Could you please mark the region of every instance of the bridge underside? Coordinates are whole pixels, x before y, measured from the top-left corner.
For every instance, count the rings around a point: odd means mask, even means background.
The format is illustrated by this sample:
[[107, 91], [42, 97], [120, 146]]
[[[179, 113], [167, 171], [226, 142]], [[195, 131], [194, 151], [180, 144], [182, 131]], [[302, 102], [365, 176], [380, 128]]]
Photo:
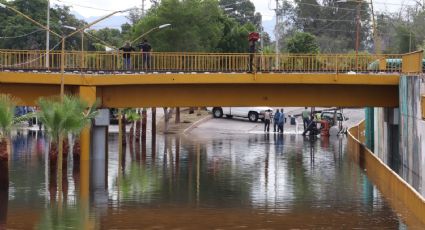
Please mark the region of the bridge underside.
[[394, 107], [398, 106], [398, 88], [395, 86], [370, 86], [348, 85], [291, 85], [275, 84], [249, 85], [245, 84], [229, 85], [220, 85], [216, 84], [202, 85], [188, 85], [149, 85], [127, 86], [117, 86], [99, 87], [97, 96], [102, 98], [102, 106], [107, 107], [157, 107], [166, 106], [170, 107], [187, 106], [285, 106], [289, 107], [302, 106], [317, 106], [326, 107], [331, 106], [354, 107], [372, 106], [381, 107]]
[[[156, 75], [103, 75], [95, 76], [65, 75], [66, 92], [76, 94], [80, 93], [82, 87], [87, 92], [100, 99], [102, 107], [113, 107], [117, 108], [130, 107], [152, 107], [205, 106], [320, 106], [363, 107], [367, 106], [380, 107], [397, 107], [399, 103], [398, 88], [398, 75], [353, 75], [319, 74], [231, 74], [158, 74]], [[39, 97], [58, 95], [60, 91], [60, 74], [6, 73], [0, 73], [0, 92], [11, 94], [21, 99], [21, 105], [34, 105]]]

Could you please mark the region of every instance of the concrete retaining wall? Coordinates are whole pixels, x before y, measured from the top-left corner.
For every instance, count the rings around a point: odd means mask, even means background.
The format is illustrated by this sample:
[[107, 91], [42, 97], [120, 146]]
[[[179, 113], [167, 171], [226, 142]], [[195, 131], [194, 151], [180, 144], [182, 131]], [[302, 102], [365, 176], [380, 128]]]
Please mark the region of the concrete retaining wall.
[[394, 171], [400, 175], [404, 179], [423, 196], [425, 196], [425, 120], [422, 120], [421, 95], [425, 94], [425, 76], [402, 76], [400, 79], [400, 86], [399, 90], [400, 100], [400, 109], [384, 108], [374, 108], [374, 154], [378, 157]]

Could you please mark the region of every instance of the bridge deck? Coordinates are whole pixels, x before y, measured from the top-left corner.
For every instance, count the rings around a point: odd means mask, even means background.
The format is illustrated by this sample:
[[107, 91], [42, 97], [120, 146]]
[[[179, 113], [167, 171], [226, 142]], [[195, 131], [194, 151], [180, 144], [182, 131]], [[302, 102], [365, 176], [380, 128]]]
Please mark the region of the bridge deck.
[[[131, 65], [125, 67], [122, 52], [88, 52], [66, 51], [63, 55], [59, 52], [31, 51], [0, 50], [0, 92], [12, 94], [22, 99], [22, 104], [33, 105], [40, 96], [59, 95], [62, 78], [67, 93], [80, 94], [84, 92], [92, 98], [100, 98], [102, 107], [115, 107], [210, 106], [335, 106], [354, 107], [373, 106], [394, 107], [398, 106], [398, 86], [400, 73], [417, 73], [422, 71], [422, 52], [403, 55], [376, 55], [332, 54], [299, 55], [285, 54], [280, 55], [244, 54], [172, 53], [148, 53], [130, 52]], [[253, 71], [248, 71], [251, 60], [253, 64]], [[45, 68], [45, 61], [49, 57], [49, 65]]]

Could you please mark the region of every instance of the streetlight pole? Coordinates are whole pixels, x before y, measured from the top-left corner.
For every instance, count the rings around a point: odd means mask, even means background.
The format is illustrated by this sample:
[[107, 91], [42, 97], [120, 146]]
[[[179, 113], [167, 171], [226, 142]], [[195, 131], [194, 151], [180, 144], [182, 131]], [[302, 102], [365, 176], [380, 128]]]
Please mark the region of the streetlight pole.
[[356, 42], [355, 46], [356, 54], [356, 68], [358, 68], [358, 52], [359, 48], [360, 32], [360, 22], [361, 16], [360, 12], [361, 8], [361, 0], [358, 0], [357, 3], [356, 23]]
[[73, 32], [65, 36], [62, 36], [62, 40], [61, 59], [61, 79], [60, 94], [61, 100], [63, 100], [64, 94], [64, 84], [65, 64], [65, 40], [70, 37], [78, 33], [82, 32], [86, 29], [101, 21], [102, 21], [118, 13], [129, 11], [131, 9], [126, 9], [128, 10], [116, 11], [111, 13], [103, 17], [98, 19], [91, 23], [79, 29], [77, 29]]
[[275, 51], [276, 55], [275, 60], [275, 68], [278, 69], [279, 63], [279, 52], [280, 54], [279, 47], [279, 18], [280, 14], [279, 9], [279, 0], [276, 0], [276, 17], [275, 34]]
[[336, 2], [338, 3], [342, 3], [353, 2], [357, 3], [356, 16], [356, 31], [355, 50], [355, 67], [358, 68], [358, 53], [360, 45], [360, 39], [361, 21], [361, 8], [362, 0], [340, 0]]
[[46, 42], [46, 51], [45, 66], [48, 70], [49, 68], [49, 58], [50, 44], [50, 31], [49, 33], [50, 27], [50, 0], [48, 0], [47, 3], [47, 19]]
[[164, 24], [162, 25], [161, 25], [157, 27], [152, 28], [146, 32], [136, 38], [132, 41], [129, 43], [132, 44], [141, 38], [147, 35], [153, 31], [156, 30], [165, 28], [171, 25], [172, 24]]

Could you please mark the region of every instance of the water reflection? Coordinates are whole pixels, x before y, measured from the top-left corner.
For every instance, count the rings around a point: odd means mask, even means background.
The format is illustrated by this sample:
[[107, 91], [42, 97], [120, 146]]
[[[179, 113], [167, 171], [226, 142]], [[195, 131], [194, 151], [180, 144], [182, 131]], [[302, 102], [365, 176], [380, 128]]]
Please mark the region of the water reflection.
[[[286, 228], [380, 228], [398, 229], [402, 222], [356, 164], [350, 161], [346, 153], [346, 140], [342, 138], [311, 139], [293, 135], [272, 134], [228, 135], [202, 141], [195, 137], [161, 136], [143, 138], [141, 143], [129, 143], [124, 146], [119, 144], [118, 135], [109, 134], [108, 153], [103, 161], [90, 161], [90, 199], [85, 197], [87, 172], [78, 170], [86, 164], [74, 166], [71, 160], [63, 178], [62, 191], [57, 190], [56, 172], [45, 173], [46, 167], [45, 158], [48, 154], [47, 143], [42, 135], [24, 135], [14, 139], [13, 159], [10, 163], [11, 190], [0, 194], [0, 228], [7, 223], [7, 228], [32, 228], [51, 229], [73, 227], [78, 229], [97, 228], [150, 228], [165, 229], [178, 228], [187, 229], [238, 228], [259, 228], [282, 229], [283, 223]], [[20, 222], [15, 221], [23, 217], [22, 210], [27, 210], [29, 205], [33, 217]], [[63, 207], [56, 205], [59, 192], [63, 194]]]

